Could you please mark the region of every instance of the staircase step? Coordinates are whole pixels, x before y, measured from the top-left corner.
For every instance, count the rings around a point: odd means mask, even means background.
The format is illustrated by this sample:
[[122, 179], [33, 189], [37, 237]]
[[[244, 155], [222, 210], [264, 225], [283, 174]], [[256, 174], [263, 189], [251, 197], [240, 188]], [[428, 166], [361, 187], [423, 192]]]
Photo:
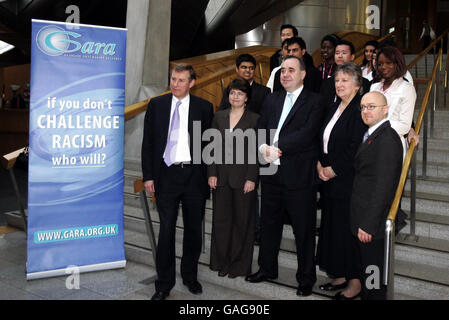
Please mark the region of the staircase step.
[[[400, 293], [398, 294], [403, 295], [412, 296], [413, 299], [422, 300], [449, 300], [449, 287], [444, 285], [432, 283], [432, 282], [425, 281], [407, 276], [402, 276], [398, 274], [395, 274], [394, 286], [395, 294]], [[402, 272], [409, 270], [409, 266], [403, 269], [402, 270], [400, 265], [395, 269], [399, 268], [400, 272], [406, 273], [408, 272]]]
[[395, 274], [421, 280], [424, 280], [435, 284], [448, 286], [445, 299], [449, 299], [449, 275], [448, 268], [440, 268], [428, 265], [421, 264], [417, 263], [413, 263], [395, 259]]
[[[200, 263], [198, 275], [199, 282], [203, 280], [212, 283], [225, 287], [229, 287], [241, 293], [255, 295], [263, 299], [273, 299], [296, 300], [300, 299], [309, 300], [318, 300], [329, 299], [320, 292], [315, 293], [308, 297], [300, 297], [296, 296], [296, 288], [297, 284], [295, 279], [296, 265], [292, 268], [288, 267], [289, 263], [283, 263], [279, 271], [279, 278], [273, 281], [254, 284], [246, 282], [243, 277], [238, 277], [234, 279], [230, 279], [226, 277], [218, 277], [216, 273], [212, 271], [208, 268], [210, 255], [209, 251], [210, 237], [207, 235], [206, 246], [206, 252], [201, 254], [199, 262]], [[145, 264], [154, 265], [149, 247], [142, 247], [140, 244], [145, 241], [142, 239], [146, 235], [129, 231], [125, 235], [125, 246], [127, 259]], [[177, 260], [180, 260], [182, 249], [182, 245], [180, 245], [182, 238], [181, 232], [177, 232], [176, 237], [176, 254]], [[280, 264], [285, 260], [292, 260], [289, 258], [285, 258], [286, 253], [280, 253]], [[253, 271], [257, 270], [257, 263], [254, 259], [253, 264]], [[258, 249], [256, 246], [254, 256], [257, 257]], [[143, 258], [144, 254], [147, 258]]]
[[[427, 176], [432, 177], [449, 178], [449, 164], [441, 162], [429, 161], [427, 161], [427, 168], [426, 166], [427, 173], [426, 171]], [[422, 163], [421, 159], [418, 158], [416, 162], [417, 164], [417, 174], [418, 176], [422, 175]]]
[[[416, 183], [416, 191], [420, 193], [433, 194], [444, 196], [449, 198], [449, 179], [439, 178], [433, 178], [423, 179], [417, 176]], [[410, 172], [409, 173], [409, 178], [405, 186], [405, 191], [410, 192], [411, 187]]]
[[406, 246], [410, 246], [412, 248], [421, 248], [444, 253], [449, 253], [449, 240], [438, 239], [427, 237], [418, 237], [415, 239], [411, 239], [408, 235], [400, 233], [396, 238], [396, 243]]

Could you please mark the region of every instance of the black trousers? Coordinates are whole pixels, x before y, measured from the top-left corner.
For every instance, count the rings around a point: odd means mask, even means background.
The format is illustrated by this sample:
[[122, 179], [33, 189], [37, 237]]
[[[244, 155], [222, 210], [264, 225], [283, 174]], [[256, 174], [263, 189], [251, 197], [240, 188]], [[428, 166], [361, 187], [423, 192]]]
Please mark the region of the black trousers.
[[158, 277], [155, 283], [156, 287], [156, 291], [163, 291], [168, 292], [174, 287], [176, 280], [176, 259], [175, 252], [176, 224], [180, 203], [182, 203], [182, 214], [184, 227], [183, 248], [183, 255], [181, 261], [181, 275], [184, 281], [192, 281], [197, 279], [198, 261], [201, 253], [202, 243], [202, 220], [204, 216], [205, 204], [205, 199], [194, 176], [199, 173], [195, 167], [190, 166], [182, 168], [181, 166], [171, 166], [167, 168], [163, 163], [162, 165], [160, 179], [156, 192], [156, 202], [159, 214], [160, 222], [160, 228], [156, 256], [156, 269]]
[[361, 296], [362, 300], [386, 300], [386, 286], [382, 285], [382, 280], [384, 265], [384, 239], [373, 240], [368, 243], [362, 243], [357, 238], [361, 262], [361, 276], [362, 294]]
[[315, 253], [316, 206], [316, 186], [298, 189], [288, 189], [280, 184], [272, 184], [262, 182], [261, 226], [261, 241], [259, 253], [259, 261], [261, 270], [267, 277], [277, 278], [278, 274], [278, 257], [282, 235], [285, 211], [290, 219], [295, 236], [298, 264], [298, 269], [296, 275], [297, 280], [300, 285], [311, 286], [316, 282]]

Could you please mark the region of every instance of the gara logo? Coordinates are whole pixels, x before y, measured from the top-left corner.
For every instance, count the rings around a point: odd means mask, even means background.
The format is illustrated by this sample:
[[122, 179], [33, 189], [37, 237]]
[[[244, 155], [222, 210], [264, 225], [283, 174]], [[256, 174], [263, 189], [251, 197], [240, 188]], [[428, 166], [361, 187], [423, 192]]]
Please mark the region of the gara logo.
[[115, 50], [116, 44], [114, 43], [94, 42], [90, 41], [82, 43], [72, 39], [80, 39], [83, 36], [79, 33], [71, 31], [67, 31], [57, 26], [53, 26], [49, 25], [42, 28], [38, 33], [36, 37], [37, 47], [44, 53], [50, 56], [56, 56], [68, 53], [74, 53], [79, 51], [83, 54], [99, 55], [101, 54], [111, 56], [115, 55]]

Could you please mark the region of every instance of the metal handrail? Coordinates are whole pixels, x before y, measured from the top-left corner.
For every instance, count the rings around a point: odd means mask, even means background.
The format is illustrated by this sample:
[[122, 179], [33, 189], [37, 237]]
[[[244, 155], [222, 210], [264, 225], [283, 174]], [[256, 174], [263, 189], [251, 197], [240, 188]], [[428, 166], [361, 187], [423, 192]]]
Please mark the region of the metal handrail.
[[[400, 202], [411, 162], [415, 162], [414, 152], [416, 147], [416, 143], [413, 139], [408, 150], [403, 165], [399, 182], [392, 205], [391, 205], [386, 222], [385, 237], [385, 242], [383, 284], [387, 286], [387, 299], [393, 299], [394, 291], [394, 239], [395, 221]], [[420, 109], [415, 128], [417, 135], [419, 135], [424, 117], [427, 113], [427, 107], [433, 85], [438, 85], [436, 77], [438, 70], [438, 65], [441, 65], [442, 61], [442, 48], [440, 48], [437, 59], [435, 61], [431, 75], [427, 83], [427, 88]], [[427, 134], [426, 130], [427, 122], [427, 116], [424, 123], [424, 144], [427, 144]], [[411, 228], [412, 234], [414, 234], [414, 224]], [[410, 200], [414, 201], [414, 196], [412, 195]], [[438, 41], [434, 41], [433, 43], [434, 47]], [[430, 51], [430, 48], [426, 48], [426, 52]], [[413, 163], [414, 169], [412, 170], [416, 170], [416, 166]], [[416, 171], [411, 173], [416, 175]], [[424, 149], [424, 154], [427, 152]]]

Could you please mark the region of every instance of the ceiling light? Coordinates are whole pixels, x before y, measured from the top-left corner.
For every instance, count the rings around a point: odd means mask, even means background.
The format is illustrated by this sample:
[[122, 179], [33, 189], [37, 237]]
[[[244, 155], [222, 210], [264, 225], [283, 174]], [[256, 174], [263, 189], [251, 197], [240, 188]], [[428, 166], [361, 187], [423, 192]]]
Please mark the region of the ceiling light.
[[0, 40], [0, 54], [2, 54], [13, 49], [14, 47], [14, 46], [8, 43], [4, 42]]

